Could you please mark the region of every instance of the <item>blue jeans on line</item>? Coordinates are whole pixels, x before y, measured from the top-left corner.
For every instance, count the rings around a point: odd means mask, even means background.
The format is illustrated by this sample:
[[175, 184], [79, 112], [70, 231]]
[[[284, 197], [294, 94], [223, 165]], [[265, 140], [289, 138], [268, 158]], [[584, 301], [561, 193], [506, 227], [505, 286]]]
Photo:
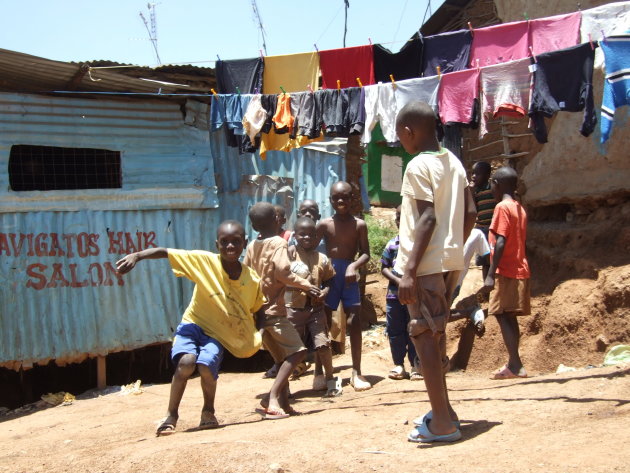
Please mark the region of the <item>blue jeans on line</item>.
[[415, 347], [409, 336], [407, 327], [410, 319], [407, 307], [400, 303], [398, 299], [386, 299], [386, 319], [387, 327], [386, 332], [388, 336], [394, 365], [403, 365], [407, 354], [409, 361], [412, 368], [416, 357]]

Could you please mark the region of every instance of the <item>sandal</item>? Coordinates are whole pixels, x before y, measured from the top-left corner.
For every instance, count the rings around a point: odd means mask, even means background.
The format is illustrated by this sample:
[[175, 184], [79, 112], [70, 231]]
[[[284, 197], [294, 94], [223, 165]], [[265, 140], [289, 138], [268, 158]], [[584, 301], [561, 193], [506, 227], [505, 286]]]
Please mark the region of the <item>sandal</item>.
[[390, 371], [388, 375], [389, 378], [393, 380], [401, 380], [406, 378], [408, 374], [407, 373], [402, 365], [395, 365]]
[[173, 417], [169, 416], [163, 419], [160, 423], [156, 431], [156, 437], [163, 436], [167, 436], [172, 434], [176, 432], [176, 428], [177, 418], [173, 421], [168, 421]]
[[201, 430], [214, 429], [219, 427], [220, 425], [214, 413], [208, 412], [202, 412], [200, 423], [198, 428]]
[[408, 435], [408, 441], [418, 443], [447, 442], [455, 442], [461, 439], [461, 432], [458, 428], [453, 432], [448, 434], [438, 435], [431, 432], [429, 428], [430, 420], [426, 419], [423, 424], [414, 428]]
[[335, 377], [332, 379], [327, 381], [327, 391], [324, 397], [336, 397], [340, 396], [343, 392], [342, 381], [340, 377]]
[[502, 367], [492, 373], [491, 379], [498, 380], [512, 379], [519, 378], [527, 378], [527, 374], [523, 366], [517, 374], [513, 373], [506, 364]]

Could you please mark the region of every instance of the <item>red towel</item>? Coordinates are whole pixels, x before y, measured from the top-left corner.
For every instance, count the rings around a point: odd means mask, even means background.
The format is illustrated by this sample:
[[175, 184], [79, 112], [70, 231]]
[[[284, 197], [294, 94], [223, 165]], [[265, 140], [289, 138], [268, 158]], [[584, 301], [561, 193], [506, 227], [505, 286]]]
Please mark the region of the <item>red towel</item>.
[[338, 49], [319, 51], [320, 63], [320, 68], [322, 75], [322, 89], [332, 89], [337, 88], [337, 80], [340, 80], [340, 88], [357, 87], [356, 77], [360, 78], [363, 85], [367, 85], [374, 84], [373, 49], [372, 45], [361, 46]]

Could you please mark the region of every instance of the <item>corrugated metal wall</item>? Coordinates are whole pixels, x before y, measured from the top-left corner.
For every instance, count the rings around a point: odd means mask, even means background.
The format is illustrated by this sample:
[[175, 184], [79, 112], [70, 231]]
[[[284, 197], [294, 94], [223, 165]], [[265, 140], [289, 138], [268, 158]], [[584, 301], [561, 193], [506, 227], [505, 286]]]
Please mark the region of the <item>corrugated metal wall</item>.
[[[4, 170], [0, 175], [0, 366], [16, 368], [56, 358], [58, 364], [169, 340], [192, 293], [192, 283], [173, 276], [166, 261], [142, 261], [133, 272], [121, 278], [114, 273], [115, 261], [123, 255], [149, 245], [214, 250], [215, 230], [222, 219], [233, 218], [247, 223], [247, 209], [261, 199], [291, 205], [307, 197], [318, 200], [323, 215], [330, 215], [328, 196], [331, 184], [346, 175], [342, 156], [301, 148], [290, 153], [270, 152], [265, 162], [256, 155], [239, 156], [235, 149], [226, 147], [222, 133], [207, 132], [207, 105], [190, 102], [183, 107], [171, 102], [131, 102], [0, 94], [0, 165]], [[99, 148], [122, 151], [123, 188], [91, 191], [10, 192], [7, 171], [10, 148], [15, 144]], [[215, 185], [215, 171], [222, 190], [219, 194]]]

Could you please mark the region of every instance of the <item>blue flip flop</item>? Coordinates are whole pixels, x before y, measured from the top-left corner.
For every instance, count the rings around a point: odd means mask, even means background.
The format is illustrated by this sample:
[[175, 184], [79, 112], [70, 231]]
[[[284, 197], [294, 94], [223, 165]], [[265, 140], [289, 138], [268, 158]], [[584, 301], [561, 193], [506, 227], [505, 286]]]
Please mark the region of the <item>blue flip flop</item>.
[[458, 429], [453, 433], [442, 435], [433, 434], [429, 429], [428, 425], [430, 421], [425, 421], [422, 425], [415, 427], [408, 435], [408, 441], [416, 443], [448, 442], [456, 442], [462, 438], [461, 431]]
[[[413, 420], [413, 424], [417, 427], [421, 426], [425, 421], [429, 421], [432, 420], [433, 416], [432, 411], [430, 411], [422, 417], [418, 417]], [[453, 421], [453, 423], [457, 429], [461, 429], [461, 424], [459, 420], [455, 421]]]

